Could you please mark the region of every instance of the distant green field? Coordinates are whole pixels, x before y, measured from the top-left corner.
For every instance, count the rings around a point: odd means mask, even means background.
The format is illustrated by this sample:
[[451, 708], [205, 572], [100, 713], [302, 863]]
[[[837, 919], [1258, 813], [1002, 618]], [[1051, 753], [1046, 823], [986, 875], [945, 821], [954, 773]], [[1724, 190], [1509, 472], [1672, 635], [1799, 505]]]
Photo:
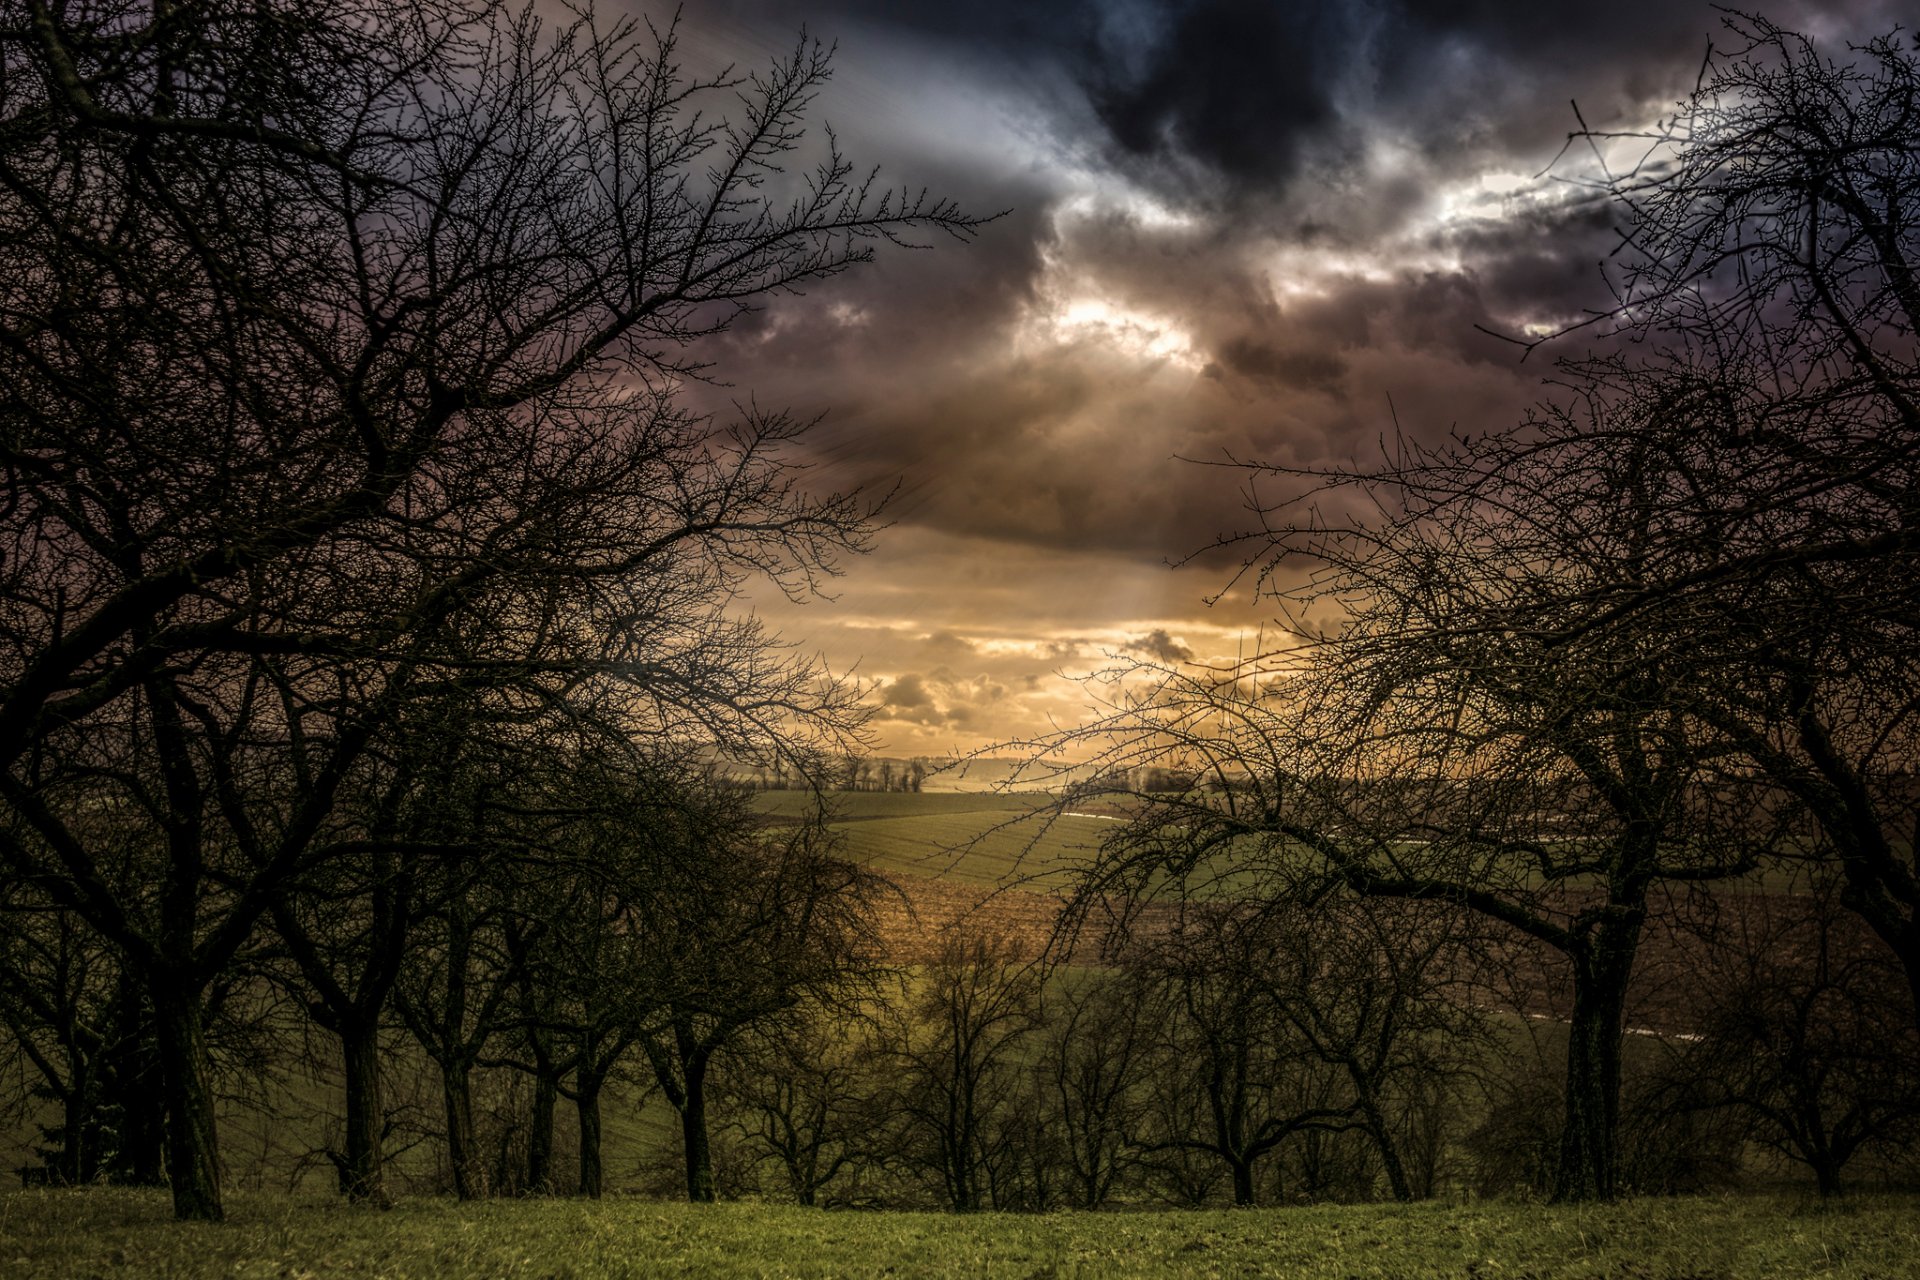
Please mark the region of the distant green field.
[[[961, 884], [1002, 886], [1019, 882], [1054, 888], [1082, 869], [1113, 822], [1110, 818], [1072, 813], [1063, 816], [1047, 809], [1048, 796], [986, 793], [855, 793], [828, 797], [846, 856], [884, 872], [943, 878]], [[756, 807], [773, 817], [798, 817], [813, 801], [805, 792], [765, 792], [756, 797]]]
[[[847, 856], [887, 873], [932, 877], [964, 885], [1051, 890], [1066, 887], [1085, 871], [1102, 842], [1120, 823], [1115, 799], [1107, 796], [1060, 810], [1053, 797], [1037, 793], [955, 792], [829, 792], [826, 799]], [[1259, 881], [1260, 872], [1235, 869], [1232, 855], [1217, 853], [1191, 871], [1188, 890], [1208, 895], [1232, 895]], [[758, 792], [754, 807], [771, 818], [795, 819], [809, 812], [816, 801], [809, 792]]]
[[386, 1213], [327, 1201], [235, 1196], [225, 1225], [175, 1224], [161, 1194], [91, 1189], [0, 1195], [0, 1275], [62, 1280], [300, 1280], [351, 1275], [400, 1280], [478, 1277], [614, 1280], [653, 1276], [1197, 1277], [1270, 1275], [1330, 1280], [1353, 1277], [1532, 1277], [1537, 1280], [1632, 1276], [1635, 1280], [1768, 1280], [1776, 1276], [1892, 1280], [1920, 1272], [1920, 1198], [1860, 1197], [1830, 1208], [1784, 1197], [1673, 1198], [1574, 1209], [1517, 1204], [1316, 1206], [1278, 1209], [955, 1216], [904, 1212], [841, 1212], [738, 1203], [704, 1206], [616, 1199], [600, 1202], [411, 1200]]
[[[825, 798], [834, 814], [843, 820], [959, 813], [993, 813], [1011, 816], [1036, 810], [1051, 802], [1051, 797], [1034, 793], [888, 792], [828, 793]], [[754, 794], [755, 809], [771, 815], [795, 818], [811, 811], [817, 799], [810, 793], [802, 791], [767, 791]]]

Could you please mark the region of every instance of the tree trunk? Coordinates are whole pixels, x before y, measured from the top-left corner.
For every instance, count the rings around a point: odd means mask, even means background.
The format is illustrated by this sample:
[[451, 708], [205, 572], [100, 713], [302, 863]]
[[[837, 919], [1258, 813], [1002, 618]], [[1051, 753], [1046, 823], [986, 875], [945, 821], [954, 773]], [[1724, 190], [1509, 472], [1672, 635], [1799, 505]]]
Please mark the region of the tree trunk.
[[385, 1119], [381, 1086], [377, 1019], [343, 1023], [341, 1033], [345, 1070], [346, 1124], [342, 1190], [351, 1201], [387, 1206], [391, 1203], [384, 1190], [382, 1144]]
[[1386, 1123], [1385, 1117], [1370, 1100], [1364, 1104], [1368, 1132], [1373, 1139], [1394, 1198], [1401, 1203], [1409, 1203], [1415, 1199], [1401, 1156]]
[[1818, 1194], [1824, 1199], [1838, 1196], [1841, 1192], [1841, 1162], [1827, 1155], [1823, 1155], [1810, 1161], [1816, 1180]]
[[538, 1064], [534, 1076], [534, 1089], [529, 1122], [527, 1177], [527, 1193], [539, 1195], [549, 1194], [552, 1190], [552, 1159], [554, 1143], [554, 1120], [559, 1098], [558, 1082], [543, 1060]]
[[1235, 1158], [1229, 1160], [1232, 1175], [1234, 1202], [1237, 1207], [1251, 1207], [1255, 1204], [1253, 1171], [1253, 1161]]
[[576, 1104], [579, 1132], [579, 1195], [598, 1200], [603, 1194], [603, 1172], [601, 1147], [602, 1131], [599, 1099], [604, 1080], [583, 1071], [576, 1075]]
[[199, 992], [174, 991], [164, 977], [158, 979], [152, 991], [161, 1070], [161, 1083], [167, 1113], [166, 1140], [167, 1171], [176, 1219], [219, 1221], [223, 1216], [212, 1091], [210, 1087]]
[[165, 1184], [165, 1091], [162, 1086], [154, 1028], [145, 1013], [143, 996], [131, 975], [123, 971], [115, 1007], [113, 1044], [107, 1059], [105, 1102], [116, 1111], [118, 1140], [109, 1178], [123, 1184], [158, 1187]]
[[[956, 1212], [975, 1212], [982, 1206], [975, 1163], [977, 1144], [970, 1100], [968, 1096], [950, 1105], [949, 1129], [951, 1198]], [[971, 1092], [971, 1087], [963, 1076], [954, 1088]]]
[[691, 1203], [712, 1203], [717, 1199], [706, 1113], [704, 1085], [708, 1062], [707, 1054], [699, 1049], [682, 1056], [683, 1090], [681, 1118], [688, 1198]]
[[99, 1171], [102, 1139], [97, 1085], [92, 1064], [87, 1064], [76, 1071], [73, 1086], [62, 1099], [62, 1146], [57, 1162], [60, 1179], [65, 1185], [76, 1186], [87, 1185], [94, 1181]]
[[457, 1198], [463, 1201], [478, 1199], [484, 1189], [479, 1185], [484, 1180], [480, 1171], [475, 1145], [471, 1098], [470, 1069], [464, 1061], [449, 1065], [443, 1062], [441, 1071], [445, 1109], [449, 1165]]
[[1620, 1087], [1624, 1005], [1643, 916], [1643, 911], [1628, 906], [1597, 926], [1569, 954], [1574, 966], [1574, 1004], [1569, 1032], [1564, 1121], [1560, 1157], [1552, 1197], [1555, 1203], [1613, 1199], [1618, 1193], [1616, 1141]]

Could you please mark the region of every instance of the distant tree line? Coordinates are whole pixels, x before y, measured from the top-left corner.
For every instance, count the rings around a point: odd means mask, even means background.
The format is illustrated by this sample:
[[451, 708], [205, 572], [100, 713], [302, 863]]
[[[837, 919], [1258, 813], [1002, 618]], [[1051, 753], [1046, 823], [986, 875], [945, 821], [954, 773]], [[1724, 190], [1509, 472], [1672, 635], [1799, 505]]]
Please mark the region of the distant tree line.
[[744, 774], [753, 789], [768, 791], [828, 791], [920, 794], [928, 776], [939, 768], [936, 762], [924, 757], [901, 759], [852, 753], [830, 763], [824, 770], [800, 771], [779, 757]]

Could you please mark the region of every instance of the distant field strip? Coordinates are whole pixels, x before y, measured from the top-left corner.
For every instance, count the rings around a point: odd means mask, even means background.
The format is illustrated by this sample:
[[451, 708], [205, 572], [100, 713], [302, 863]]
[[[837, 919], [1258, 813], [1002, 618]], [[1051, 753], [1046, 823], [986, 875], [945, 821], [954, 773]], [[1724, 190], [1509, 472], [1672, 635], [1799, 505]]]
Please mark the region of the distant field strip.
[[[984, 888], [1062, 889], [1087, 867], [1113, 814], [1047, 811], [1047, 796], [953, 793], [852, 793], [828, 797], [844, 855], [877, 870]], [[805, 793], [769, 792], [756, 797], [756, 806], [770, 817], [796, 819], [808, 812], [812, 800]]]

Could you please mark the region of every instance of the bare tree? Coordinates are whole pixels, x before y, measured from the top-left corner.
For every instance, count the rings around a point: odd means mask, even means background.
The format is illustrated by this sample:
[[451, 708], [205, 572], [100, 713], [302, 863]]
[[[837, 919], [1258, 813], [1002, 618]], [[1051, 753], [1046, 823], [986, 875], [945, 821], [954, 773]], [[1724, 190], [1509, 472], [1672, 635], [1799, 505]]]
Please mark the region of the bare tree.
[[1024, 1074], [1020, 1054], [1040, 1022], [1044, 977], [1038, 962], [1004, 939], [967, 936], [956, 929], [944, 940], [938, 958], [919, 972], [900, 1007], [895, 1009], [885, 1044], [900, 1073], [893, 1103], [900, 1122], [903, 1159], [918, 1168], [950, 1208], [959, 1213], [994, 1207], [993, 1170], [1005, 1162], [1009, 1120], [1023, 1100]]
[[848, 1197], [835, 1184], [854, 1183], [856, 1196], [888, 1162], [882, 1054], [874, 1039], [875, 1024], [870, 1010], [849, 1010], [843, 1002], [824, 1006], [805, 1005], [751, 1027], [716, 1060], [714, 1086], [717, 1112], [750, 1144], [760, 1158], [777, 1164], [797, 1204], [842, 1203]]
[[1472, 979], [1485, 945], [1469, 915], [1436, 903], [1348, 896], [1331, 891], [1317, 900], [1278, 904], [1279, 949], [1264, 981], [1271, 1000], [1306, 1051], [1343, 1075], [1352, 1128], [1371, 1142], [1394, 1199], [1408, 1201], [1432, 1192], [1432, 1166], [1416, 1167], [1411, 1150], [1435, 1137], [1420, 1131], [1422, 1096], [1454, 1092], [1472, 1057], [1486, 1051], [1484, 1020], [1474, 1008], [1478, 992]]
[[[1920, 321], [1920, 169], [1910, 141], [1920, 124], [1920, 56], [1898, 30], [1839, 52], [1752, 14], [1727, 16], [1727, 47], [1712, 51], [1699, 88], [1653, 130], [1577, 132], [1563, 170], [1613, 197], [1624, 226], [1613, 277], [1617, 304], [1592, 323], [1621, 327], [1662, 355], [1575, 363], [1569, 371], [1591, 384], [1643, 394], [1652, 384], [1685, 389], [1670, 415], [1633, 424], [1633, 431], [1687, 479], [1641, 573], [1598, 584], [1566, 625], [1571, 637], [1599, 628], [1633, 628], [1701, 656], [1695, 694], [1718, 728], [1816, 819], [1846, 883], [1846, 901], [1900, 959], [1920, 1009], [1920, 873], [1910, 837], [1920, 826], [1920, 791], [1912, 782], [1920, 688], [1920, 538], [1920, 355], [1913, 338]], [[1539, 442], [1524, 465], [1542, 468], [1606, 443], [1607, 424], [1579, 421]]]
[[870, 908], [882, 883], [877, 876], [838, 856], [837, 838], [820, 811], [794, 826], [766, 831], [753, 820], [746, 789], [708, 781], [680, 793], [669, 810], [648, 815], [632, 835], [650, 848], [648, 882], [627, 908], [626, 925], [645, 950], [660, 1017], [642, 1042], [662, 1093], [679, 1114], [688, 1198], [697, 1203], [715, 1199], [708, 1082], [715, 1059], [751, 1030], [807, 1004], [822, 1005], [856, 997], [880, 972]]
[[137, 1045], [142, 1028], [138, 988], [97, 935], [73, 914], [34, 900], [23, 885], [0, 886], [0, 1022], [38, 1079], [30, 1093], [59, 1105], [61, 1121], [44, 1133], [53, 1145], [41, 1151], [44, 1168], [52, 1181], [73, 1186], [93, 1182], [131, 1152], [115, 1131], [131, 1127], [110, 1113], [123, 1092], [113, 1078]]
[[1791, 895], [1758, 895], [1730, 900], [1716, 916], [1708, 933], [1695, 1025], [1668, 1074], [1686, 1106], [1731, 1108], [1744, 1114], [1753, 1136], [1810, 1168], [1823, 1197], [1840, 1192], [1842, 1170], [1861, 1151], [1905, 1140], [1920, 1114], [1920, 1051], [1898, 964], [1839, 907], [1833, 887], [1816, 885]]
[[[1109, 777], [1149, 764], [1196, 771], [1211, 784], [1182, 793], [1136, 793], [1134, 821], [1115, 831], [1091, 889], [1138, 894], [1173, 880], [1218, 877], [1232, 894], [1283, 897], [1316, 869], [1362, 895], [1455, 903], [1563, 957], [1571, 994], [1565, 1119], [1556, 1194], [1566, 1199], [1614, 1195], [1624, 1005], [1654, 886], [1739, 877], [1799, 830], [1778, 789], [1756, 779], [1692, 682], [1706, 654], [1632, 627], [1573, 630], [1586, 601], [1664, 554], [1660, 536], [1686, 473], [1634, 429], [1674, 408], [1663, 396], [1610, 397], [1593, 390], [1581, 403], [1584, 420], [1609, 424], [1592, 448], [1532, 469], [1505, 465], [1526, 450], [1524, 436], [1573, 417], [1547, 412], [1514, 434], [1427, 451], [1408, 443], [1387, 467], [1320, 477], [1330, 488], [1370, 495], [1375, 505], [1335, 520], [1306, 503], [1262, 510], [1250, 565], [1281, 609], [1289, 647], [1263, 656], [1258, 695], [1248, 674], [1127, 662], [1113, 672], [1112, 714], [1052, 744], [1100, 745]], [[1305, 582], [1278, 576], [1284, 560], [1309, 556], [1321, 570]]]
[[1046, 1085], [1046, 1122], [1060, 1131], [1066, 1168], [1075, 1182], [1080, 1206], [1091, 1210], [1105, 1203], [1135, 1161], [1129, 1142], [1140, 1132], [1146, 1082], [1154, 1041], [1154, 1008], [1137, 986], [1117, 974], [1089, 971], [1062, 975], [1050, 996], [1047, 1020], [1041, 1030], [1041, 1063]]
[[[1199, 1122], [1138, 1132], [1136, 1142], [1146, 1153], [1190, 1150], [1220, 1160], [1229, 1176], [1235, 1205], [1255, 1204], [1258, 1167], [1285, 1142], [1310, 1130], [1352, 1128], [1359, 1110], [1339, 1076], [1298, 1032], [1283, 997], [1276, 998], [1275, 979], [1286, 971], [1291, 940], [1279, 913], [1230, 900], [1182, 903], [1177, 920], [1163, 934], [1142, 945], [1131, 966], [1151, 993], [1159, 1030], [1154, 1072], [1159, 1089], [1188, 1094], [1198, 1101]], [[1162, 1120], [1180, 1114], [1176, 1108], [1161, 1108]]]
[[505, 925], [510, 971], [518, 990], [520, 1050], [492, 1061], [530, 1072], [535, 1082], [532, 1149], [529, 1154], [529, 1186], [538, 1191], [549, 1185], [553, 1110], [562, 1094], [573, 1103], [577, 1120], [580, 1195], [598, 1199], [604, 1188], [602, 1101], [607, 1085], [630, 1053], [662, 1018], [662, 1003], [648, 949], [628, 925], [633, 904], [649, 892], [656, 869], [648, 849], [626, 841], [628, 827], [666, 809], [661, 778], [627, 778], [617, 788], [577, 757], [569, 763], [584, 776], [567, 779], [558, 796], [547, 801], [555, 813], [549, 863], [540, 874], [528, 877], [527, 892], [514, 903], [514, 919]]
[[[9, 3], [0, 14], [0, 410], [5, 420], [4, 610], [0, 619], [0, 796], [10, 816], [0, 858], [88, 920], [148, 980], [167, 1083], [170, 1181], [181, 1217], [221, 1216], [202, 1023], [205, 988], [302, 874], [362, 838], [331, 823], [338, 791], [394, 709], [442, 681], [518, 681], [547, 698], [596, 673], [624, 681], [658, 732], [695, 726], [763, 746], [802, 713], [833, 732], [848, 705], [799, 667], [768, 660], [765, 634], [722, 611], [742, 573], [766, 573], [802, 593], [867, 531], [858, 499], [799, 495], [784, 458], [798, 425], [760, 414], [724, 431], [677, 411], [669, 397], [689, 339], [723, 327], [755, 298], [842, 270], [918, 226], [965, 236], [976, 224], [949, 204], [881, 189], [829, 147], [805, 173], [786, 175], [828, 55], [810, 43], [755, 76], [687, 77], [670, 32], [584, 18], [559, 28], [485, 4], [330, 6]], [[129, 882], [103, 868], [75, 823], [103, 788], [125, 791], [155, 825], [157, 856]], [[126, 736], [116, 772], [62, 768], [105, 725]], [[280, 780], [263, 794], [237, 760]]]
[[521, 882], [541, 874], [538, 837], [548, 818], [539, 800], [542, 778], [569, 758], [564, 743], [522, 727], [514, 736], [461, 734], [439, 745], [441, 767], [432, 771], [431, 802], [418, 811], [423, 827], [415, 833], [457, 854], [426, 859], [416, 875], [405, 949], [396, 976], [393, 1005], [404, 1025], [439, 1069], [449, 1169], [455, 1194], [464, 1201], [487, 1193], [486, 1164], [477, 1138], [472, 1079], [493, 1041], [507, 1032], [524, 979], [508, 941], [542, 925], [516, 915], [532, 898]]

